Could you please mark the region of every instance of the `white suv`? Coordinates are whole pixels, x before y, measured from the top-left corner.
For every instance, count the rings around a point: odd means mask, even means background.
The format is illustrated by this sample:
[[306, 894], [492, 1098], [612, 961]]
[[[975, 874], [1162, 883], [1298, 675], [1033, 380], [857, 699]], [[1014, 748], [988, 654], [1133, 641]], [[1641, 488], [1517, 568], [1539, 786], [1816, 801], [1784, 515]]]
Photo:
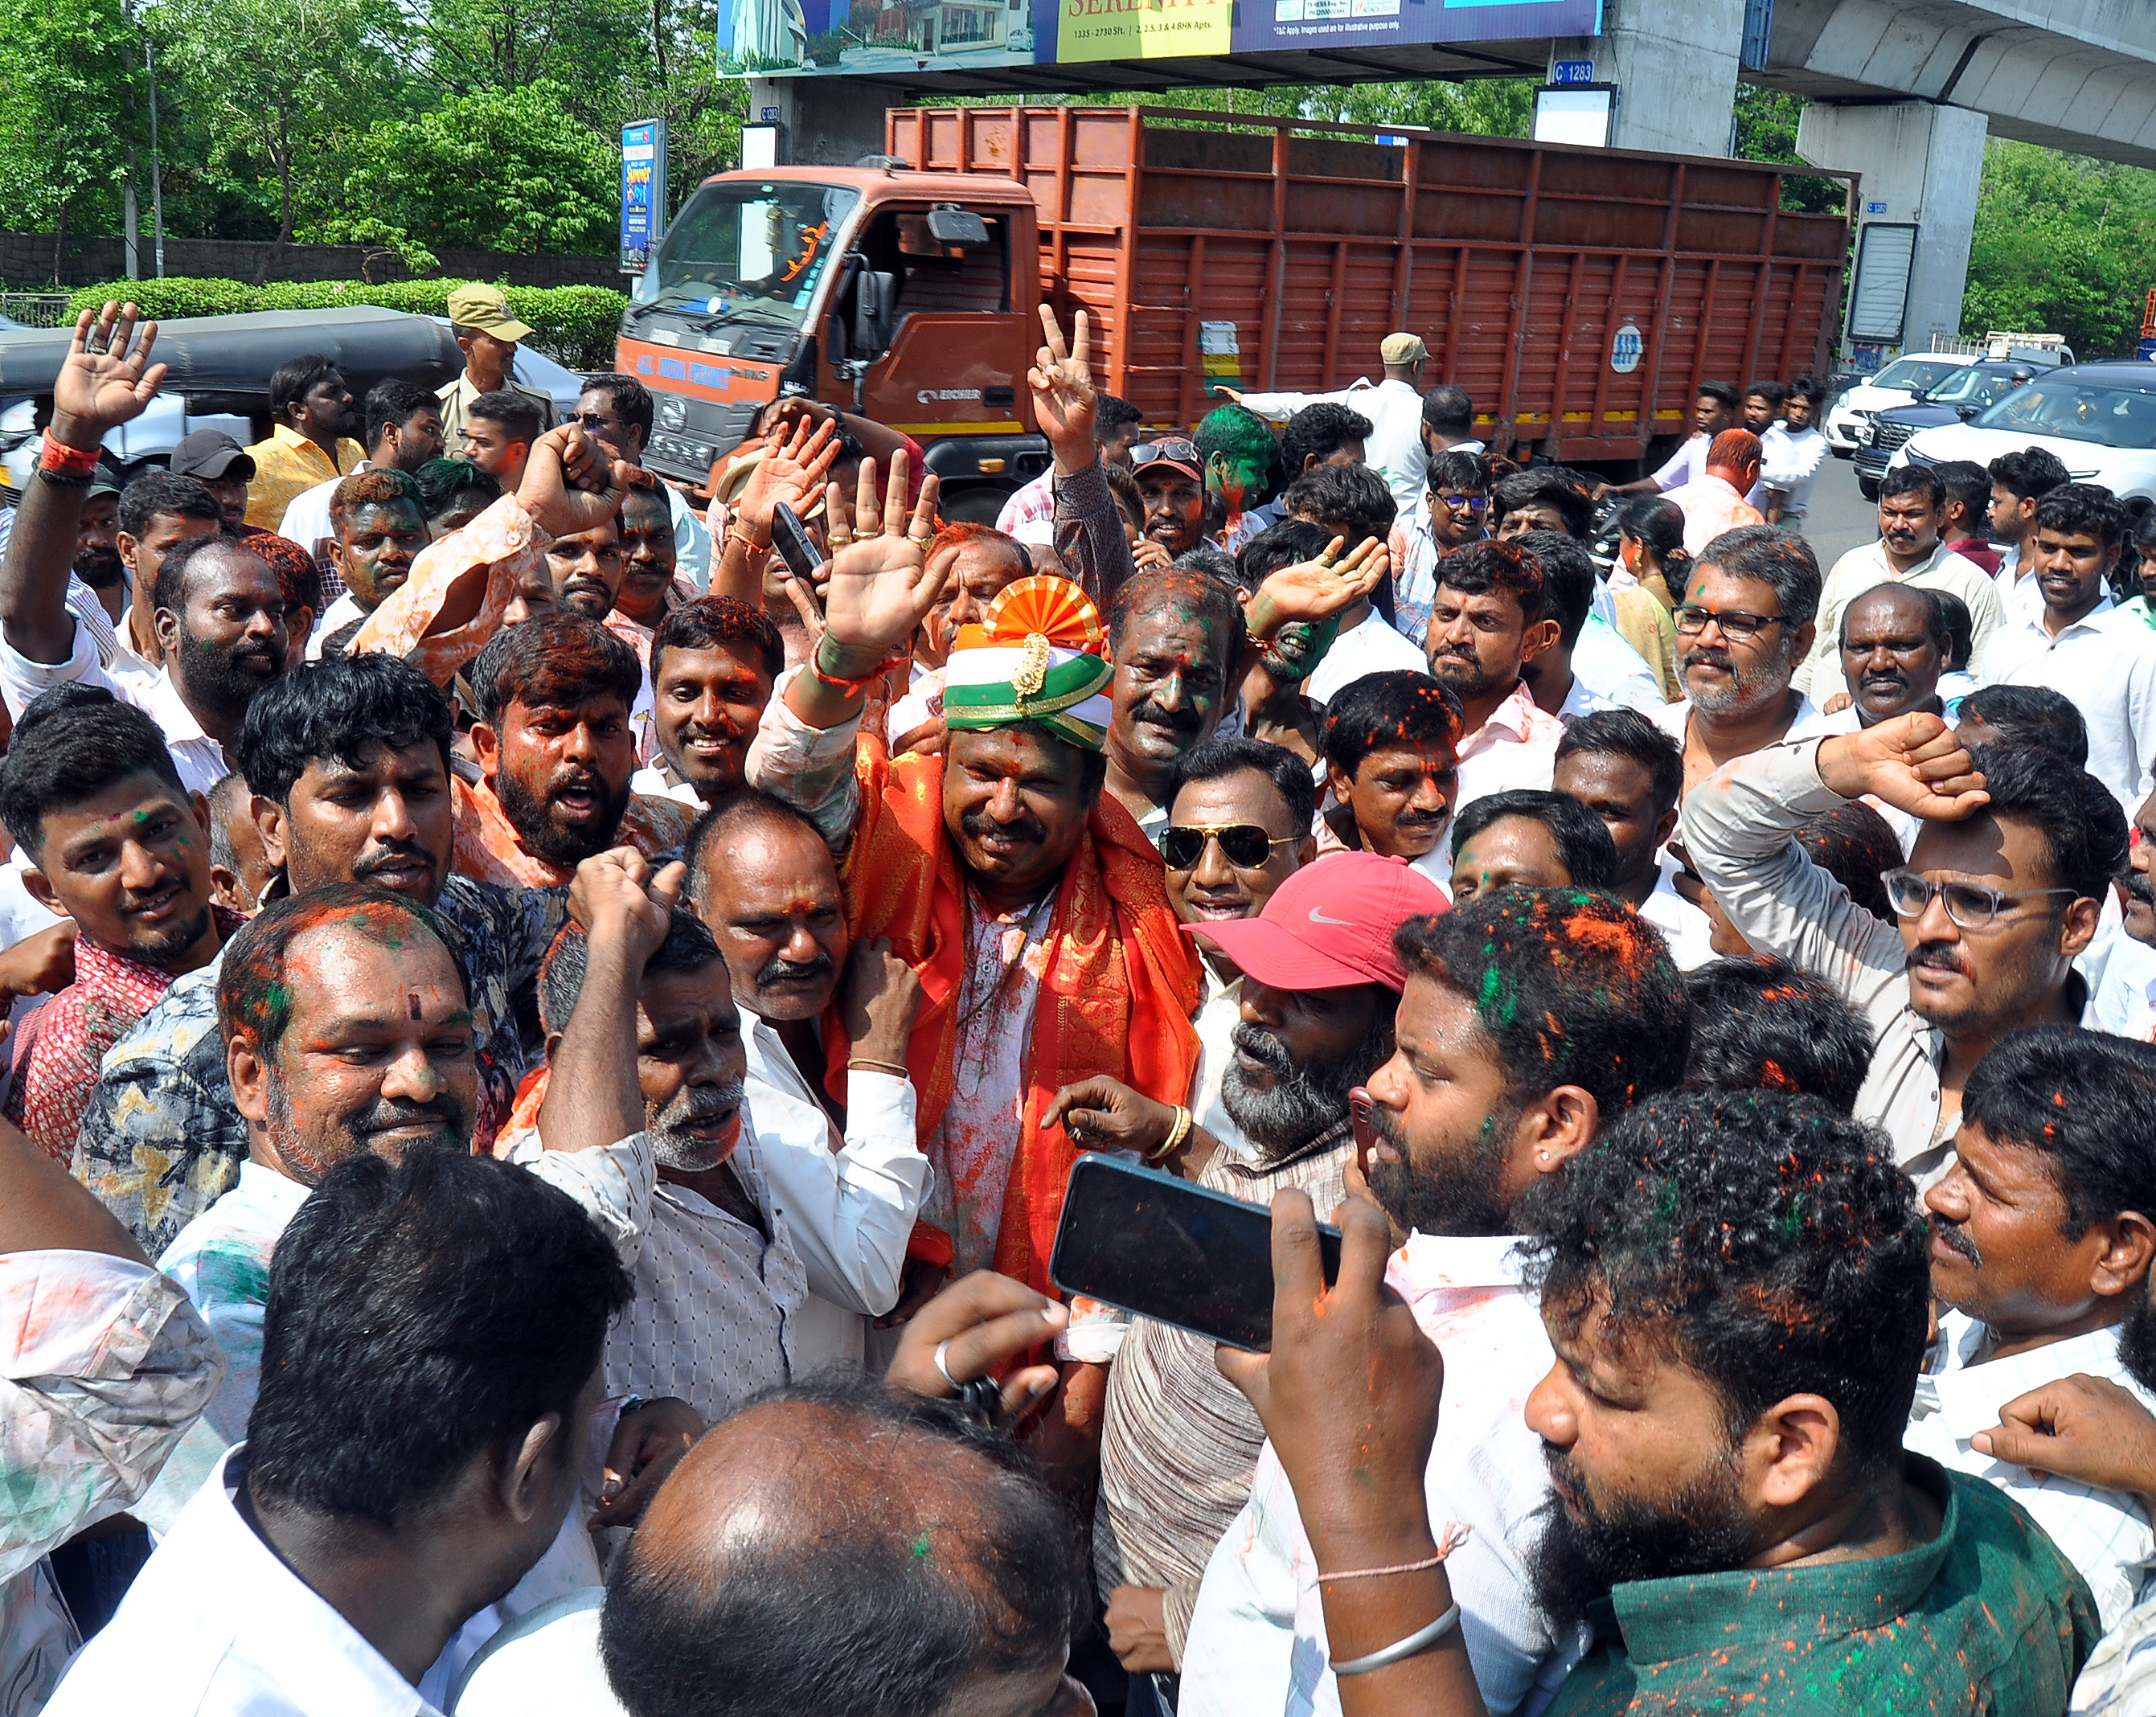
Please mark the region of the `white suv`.
[[1886, 365], [1875, 376], [1851, 387], [1832, 404], [1820, 428], [1831, 450], [1839, 457], [1851, 458], [1861, 443], [1861, 432], [1878, 411], [1912, 403], [1917, 391], [1929, 391], [1953, 370], [1974, 363], [1981, 354], [1933, 353], [1905, 356]]
[[1969, 422], [1944, 424], [1919, 432], [1895, 453], [1889, 467], [1969, 459], [1984, 467], [2005, 453], [2029, 447], [2043, 447], [2061, 459], [2074, 480], [2100, 484], [2123, 499], [2156, 495], [2156, 363], [2122, 361], [2079, 365], [2051, 372], [2005, 396]]

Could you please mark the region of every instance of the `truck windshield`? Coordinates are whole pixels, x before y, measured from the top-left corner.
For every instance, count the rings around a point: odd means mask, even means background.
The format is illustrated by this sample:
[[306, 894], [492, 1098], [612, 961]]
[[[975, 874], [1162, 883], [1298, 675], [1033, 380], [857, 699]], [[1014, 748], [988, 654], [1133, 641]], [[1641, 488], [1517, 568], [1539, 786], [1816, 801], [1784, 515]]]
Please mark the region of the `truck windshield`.
[[2123, 448], [2156, 448], [2156, 392], [2135, 387], [2104, 386], [2067, 374], [2036, 380], [2005, 397], [1974, 420], [1976, 427], [2026, 433]]
[[712, 315], [799, 324], [833, 251], [837, 229], [860, 199], [852, 188], [813, 184], [746, 182], [705, 185], [689, 202], [665, 235], [656, 269], [655, 305]]

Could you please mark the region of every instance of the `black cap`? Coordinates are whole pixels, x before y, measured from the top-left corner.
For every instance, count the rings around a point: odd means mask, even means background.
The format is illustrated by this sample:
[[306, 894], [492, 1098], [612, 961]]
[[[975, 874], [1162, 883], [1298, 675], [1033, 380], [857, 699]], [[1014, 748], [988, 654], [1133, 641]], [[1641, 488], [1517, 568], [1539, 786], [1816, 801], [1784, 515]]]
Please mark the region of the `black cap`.
[[172, 474], [213, 481], [234, 477], [252, 481], [257, 472], [254, 461], [233, 437], [221, 431], [206, 429], [192, 432], [182, 438], [171, 454], [169, 469]]

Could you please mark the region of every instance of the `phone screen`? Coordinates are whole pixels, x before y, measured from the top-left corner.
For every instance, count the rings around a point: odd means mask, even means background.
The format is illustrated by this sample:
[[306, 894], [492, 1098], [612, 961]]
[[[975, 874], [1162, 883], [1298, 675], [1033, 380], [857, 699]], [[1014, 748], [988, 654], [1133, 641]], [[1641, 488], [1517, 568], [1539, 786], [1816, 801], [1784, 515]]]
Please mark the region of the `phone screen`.
[[813, 581], [814, 575], [825, 561], [789, 505], [782, 501], [774, 506], [773, 522], [773, 545], [790, 572], [803, 581]]
[[[1050, 1278], [1065, 1293], [1086, 1295], [1217, 1342], [1260, 1353], [1270, 1349], [1274, 1289], [1270, 1258], [1270, 1210], [1110, 1156], [1088, 1152], [1074, 1165], [1051, 1260]], [[1340, 1244], [1338, 1230], [1319, 1225], [1326, 1282], [1337, 1279]]]

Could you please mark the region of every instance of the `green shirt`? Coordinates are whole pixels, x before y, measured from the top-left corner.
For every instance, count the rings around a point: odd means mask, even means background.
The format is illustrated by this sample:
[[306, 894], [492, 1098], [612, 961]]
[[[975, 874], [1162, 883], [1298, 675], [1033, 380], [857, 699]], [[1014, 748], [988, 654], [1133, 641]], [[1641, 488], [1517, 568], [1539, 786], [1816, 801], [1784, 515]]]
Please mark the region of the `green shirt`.
[[1594, 1641], [1550, 1707], [1549, 1717], [1602, 1717], [1602, 1714], [1909, 1714], [1909, 1717], [2051, 1717], [2063, 1711], [2076, 1673], [2102, 1633], [2092, 1595], [2076, 1571], [2020, 1506], [1989, 1484], [1912, 1455], [1907, 1476], [1943, 1504], [1943, 1527], [1932, 1543], [1891, 1556], [1625, 1583], [1594, 1608]]

